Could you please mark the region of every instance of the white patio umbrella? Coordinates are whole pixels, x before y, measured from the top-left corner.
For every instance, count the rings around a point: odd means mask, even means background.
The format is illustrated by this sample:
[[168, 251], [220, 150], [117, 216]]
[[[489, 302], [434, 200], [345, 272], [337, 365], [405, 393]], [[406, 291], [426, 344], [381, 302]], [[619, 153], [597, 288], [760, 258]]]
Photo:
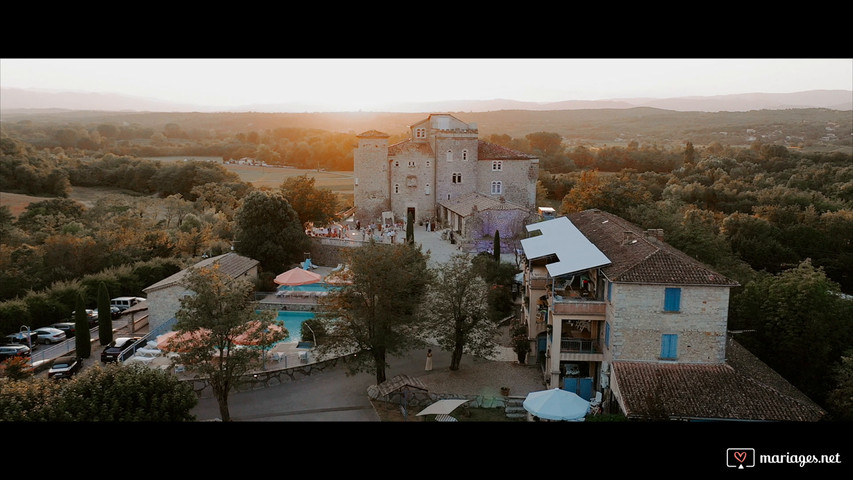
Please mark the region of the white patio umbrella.
[[588, 412], [591, 403], [572, 392], [557, 388], [548, 390], [532, 392], [529, 393], [523, 402], [523, 408], [532, 414], [538, 417], [549, 420], [582, 421]]

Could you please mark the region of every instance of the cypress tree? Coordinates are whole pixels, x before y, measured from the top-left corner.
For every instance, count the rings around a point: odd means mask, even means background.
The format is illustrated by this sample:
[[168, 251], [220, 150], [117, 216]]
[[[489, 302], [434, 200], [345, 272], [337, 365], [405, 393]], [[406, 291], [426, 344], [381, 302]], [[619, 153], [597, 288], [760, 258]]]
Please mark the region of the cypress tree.
[[76, 299], [75, 306], [75, 342], [76, 354], [78, 358], [89, 358], [91, 352], [90, 331], [83, 296], [83, 292], [79, 292]]
[[499, 230], [496, 230], [494, 237], [493, 254], [496, 262], [501, 262], [500, 241], [500, 237]]
[[98, 289], [98, 300], [99, 340], [101, 345], [107, 345], [112, 342], [112, 316], [110, 308], [110, 297], [106, 286], [104, 282], [100, 282]]

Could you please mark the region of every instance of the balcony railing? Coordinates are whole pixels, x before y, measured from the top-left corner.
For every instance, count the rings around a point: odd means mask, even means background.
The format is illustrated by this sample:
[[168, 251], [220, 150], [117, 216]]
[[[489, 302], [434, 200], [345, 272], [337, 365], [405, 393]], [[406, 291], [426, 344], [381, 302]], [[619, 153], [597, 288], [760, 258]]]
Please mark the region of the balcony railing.
[[555, 300], [553, 304], [553, 310], [555, 314], [569, 314], [592, 315], [605, 315], [606, 311], [606, 302], [602, 301], [590, 300], [574, 298], [564, 298], [561, 300]]
[[595, 340], [574, 338], [561, 338], [560, 347], [560, 351], [568, 353], [602, 353], [599, 342]]

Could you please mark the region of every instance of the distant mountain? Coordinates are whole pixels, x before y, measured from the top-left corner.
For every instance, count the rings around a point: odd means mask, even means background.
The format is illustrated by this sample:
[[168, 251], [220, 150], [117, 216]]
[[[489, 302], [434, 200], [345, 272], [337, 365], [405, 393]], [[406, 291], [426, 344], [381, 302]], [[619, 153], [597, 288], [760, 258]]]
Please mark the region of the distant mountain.
[[[781, 94], [760, 93], [657, 99], [646, 98], [598, 100], [594, 101], [569, 100], [549, 103], [524, 102], [506, 99], [484, 100], [467, 100], [422, 103], [405, 103], [388, 105], [381, 111], [406, 113], [421, 112], [483, 112], [507, 110], [549, 111], [555, 110], [618, 109], [649, 107], [673, 111], [722, 112], [741, 112], [755, 110], [769, 110], [811, 108], [821, 108], [846, 111], [853, 110], [853, 90], [815, 90]], [[70, 92], [57, 92], [10, 88], [0, 88], [0, 111], [8, 112], [29, 109], [84, 110], [105, 111], [152, 112], [320, 112], [325, 110], [309, 104], [248, 105], [237, 107], [221, 107], [174, 103], [154, 99], [114, 94]]]

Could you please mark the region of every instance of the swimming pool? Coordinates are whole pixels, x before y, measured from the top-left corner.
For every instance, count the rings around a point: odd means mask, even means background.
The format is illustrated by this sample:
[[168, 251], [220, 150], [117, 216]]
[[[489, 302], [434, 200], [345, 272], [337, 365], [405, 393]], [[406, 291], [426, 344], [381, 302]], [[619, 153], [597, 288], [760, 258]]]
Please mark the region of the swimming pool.
[[294, 343], [301, 341], [301, 337], [300, 334], [303, 321], [313, 318], [315, 316], [314, 312], [306, 311], [279, 311], [276, 320], [284, 323], [285, 328], [289, 331], [289, 336], [281, 342]]
[[339, 288], [324, 282], [317, 283], [309, 284], [304, 285], [292, 286], [283, 285], [278, 288], [278, 291], [292, 291], [315, 292], [325, 292]]

